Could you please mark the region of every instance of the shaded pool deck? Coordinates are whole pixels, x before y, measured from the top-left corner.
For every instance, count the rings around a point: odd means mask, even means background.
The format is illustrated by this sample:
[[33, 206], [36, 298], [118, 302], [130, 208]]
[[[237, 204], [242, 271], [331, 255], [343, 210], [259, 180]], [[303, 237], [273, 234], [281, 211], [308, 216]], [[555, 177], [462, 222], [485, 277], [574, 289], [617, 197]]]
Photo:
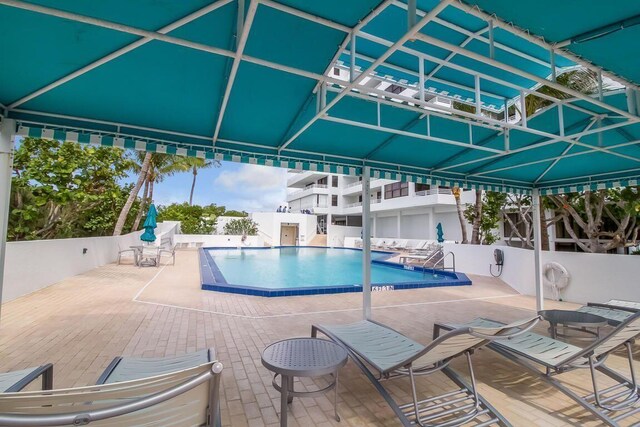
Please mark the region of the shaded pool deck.
[[[267, 298], [220, 293], [200, 290], [197, 251], [182, 250], [177, 253], [176, 265], [141, 269], [128, 265], [108, 265], [65, 280], [57, 284], [2, 305], [0, 325], [0, 368], [2, 372], [50, 362], [54, 364], [54, 384], [56, 388], [93, 384], [114, 356], [172, 356], [214, 346], [224, 367], [222, 383], [222, 420], [224, 426], [278, 426], [279, 395], [271, 386], [271, 375], [260, 363], [260, 353], [267, 344], [276, 340], [296, 336], [309, 336], [311, 323], [335, 323], [355, 321], [361, 318], [361, 293]], [[508, 322], [535, 314], [535, 298], [520, 295], [497, 279], [470, 275], [474, 285], [470, 286], [377, 292], [373, 294], [373, 317], [421, 342], [430, 342], [434, 322], [461, 322], [481, 316]], [[507, 360], [488, 350], [480, 350], [474, 357], [480, 392], [516, 426], [537, 426], [600, 425], [599, 421], [563, 394]], [[333, 421], [331, 401], [326, 397], [295, 399], [289, 417], [289, 426], [394, 426], [399, 424], [387, 405], [352, 362], [342, 370], [338, 404], [342, 422]], [[443, 374], [418, 379], [419, 394], [425, 395], [453, 388]], [[590, 387], [588, 371], [577, 371], [562, 376], [574, 390], [587, 394]], [[409, 379], [397, 379], [385, 384], [400, 400], [408, 400]], [[618, 355], [609, 357], [609, 365], [626, 373], [626, 361]], [[574, 308], [578, 305], [548, 301], [547, 308]], [[457, 360], [451, 365], [466, 377], [464, 360]], [[296, 388], [316, 387], [311, 380], [305, 379]], [[538, 333], [547, 333], [545, 324], [537, 327]], [[625, 422], [638, 422], [639, 417]]]

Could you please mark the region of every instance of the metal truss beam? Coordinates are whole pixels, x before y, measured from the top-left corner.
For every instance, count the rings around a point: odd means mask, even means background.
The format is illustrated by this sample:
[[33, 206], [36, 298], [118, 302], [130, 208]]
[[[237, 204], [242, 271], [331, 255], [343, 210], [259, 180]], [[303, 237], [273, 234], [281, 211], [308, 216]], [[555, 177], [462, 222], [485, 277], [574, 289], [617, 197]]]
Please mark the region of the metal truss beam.
[[[8, 108], [13, 109], [43, 94], [84, 74], [144, 45], [153, 40], [151, 37], [144, 37], [107, 55], [35, 91], [23, 97], [9, 105]], [[232, 2], [234, 0], [219, 0], [200, 9], [176, 21], [157, 30], [157, 34], [166, 34], [191, 22], [211, 12]]]
[[[248, 38], [259, 4], [257, 0], [251, 0], [245, 21], [238, 20], [237, 31], [238, 37], [235, 55], [233, 59], [231, 70], [229, 74], [225, 90], [218, 114], [213, 137], [213, 146], [216, 143], [224, 118], [230, 96], [244, 51]], [[240, 9], [244, 8], [244, 0], [239, 0], [238, 7], [238, 15], [240, 16], [244, 11]]]
[[299, 130], [283, 144], [279, 148], [280, 150], [284, 149], [294, 141], [300, 135], [324, 115], [346, 95], [346, 93], [357, 87], [362, 81], [366, 77], [379, 66], [389, 57], [409, 40], [413, 38], [421, 28], [429, 22], [431, 18], [436, 16], [450, 4], [452, 0], [442, 0], [426, 15], [410, 30], [405, 33], [399, 40], [394, 43], [378, 58], [370, 66], [367, 70], [354, 79], [329, 103], [321, 110]]

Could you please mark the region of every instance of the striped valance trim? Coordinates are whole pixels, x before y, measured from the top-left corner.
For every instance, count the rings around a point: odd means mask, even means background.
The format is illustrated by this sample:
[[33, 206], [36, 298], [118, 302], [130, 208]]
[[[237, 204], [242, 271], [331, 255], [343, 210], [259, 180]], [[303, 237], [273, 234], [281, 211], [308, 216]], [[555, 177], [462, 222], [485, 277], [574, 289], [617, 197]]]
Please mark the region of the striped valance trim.
[[540, 189], [541, 195], [552, 195], [581, 192], [623, 187], [636, 186], [640, 185], [640, 178], [631, 178], [627, 179], [622, 179], [590, 182], [577, 185], [566, 185]]
[[412, 182], [420, 184], [424, 184], [449, 187], [458, 187], [467, 190], [473, 190], [478, 189], [488, 191], [518, 194], [531, 194], [531, 189], [504, 184], [498, 184], [484, 183], [467, 180], [455, 180], [451, 178], [428, 175], [416, 174], [407, 174], [401, 172], [377, 169], [371, 169], [371, 178], [376, 179], [386, 179], [390, 180]]
[[60, 129], [53, 129], [36, 127], [18, 126], [18, 136], [51, 139], [103, 146], [183, 156], [190, 157], [195, 157], [240, 163], [252, 164], [307, 171], [316, 171], [324, 173], [339, 174], [358, 176], [362, 174], [362, 168], [337, 164], [328, 162], [318, 162], [296, 159], [290, 157], [265, 154], [251, 154], [218, 147], [186, 148], [149, 139], [136, 139], [128, 137], [122, 137], [85, 132], [77, 132]]

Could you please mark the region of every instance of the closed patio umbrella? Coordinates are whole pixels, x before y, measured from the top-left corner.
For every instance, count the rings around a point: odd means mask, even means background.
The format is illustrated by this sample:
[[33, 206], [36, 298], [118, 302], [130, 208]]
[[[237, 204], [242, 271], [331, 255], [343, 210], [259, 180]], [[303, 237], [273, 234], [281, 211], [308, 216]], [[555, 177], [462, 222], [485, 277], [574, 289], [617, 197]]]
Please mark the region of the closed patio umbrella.
[[148, 211], [143, 227], [145, 231], [140, 238], [142, 241], [149, 242], [153, 242], [157, 239], [154, 233], [154, 230], [157, 226], [156, 218], [157, 216], [157, 211], [154, 205], [155, 204], [151, 204]]

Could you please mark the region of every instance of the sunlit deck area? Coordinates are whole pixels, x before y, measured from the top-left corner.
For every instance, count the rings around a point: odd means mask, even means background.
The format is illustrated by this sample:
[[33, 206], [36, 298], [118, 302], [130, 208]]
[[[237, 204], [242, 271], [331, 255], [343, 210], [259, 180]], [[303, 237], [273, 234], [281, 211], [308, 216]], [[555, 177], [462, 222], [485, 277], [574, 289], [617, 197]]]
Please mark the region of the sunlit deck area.
[[[294, 336], [309, 336], [312, 323], [338, 323], [359, 320], [362, 315], [362, 294], [345, 294], [268, 298], [200, 291], [196, 250], [178, 251], [175, 266], [167, 265], [157, 269], [111, 264], [71, 278], [3, 305], [0, 335], [0, 364], [8, 371], [50, 362], [54, 364], [54, 388], [94, 384], [100, 374], [115, 356], [171, 356], [213, 347], [224, 366], [222, 381], [222, 425], [227, 426], [276, 426], [279, 422], [279, 395], [271, 385], [272, 376], [260, 363], [262, 349], [273, 341]], [[373, 318], [390, 326], [420, 342], [430, 342], [434, 322], [461, 322], [482, 316], [506, 322], [535, 315], [535, 298], [520, 295], [497, 279], [472, 275], [473, 286], [380, 292], [373, 293]], [[599, 421], [562, 393], [490, 350], [482, 349], [473, 356], [481, 394], [515, 425], [600, 425]], [[397, 418], [361, 372], [350, 361], [341, 372], [338, 407], [343, 422], [333, 420], [331, 403], [328, 397], [294, 399], [289, 415], [289, 426], [368, 426], [397, 425]], [[419, 394], [426, 395], [445, 390], [453, 385], [441, 374], [418, 379]], [[581, 395], [590, 393], [590, 377], [585, 370], [563, 376]], [[401, 400], [408, 400], [408, 379], [396, 379], [388, 383], [389, 390]], [[626, 360], [613, 354], [607, 364], [627, 373]], [[464, 359], [453, 361], [454, 369], [466, 376]], [[548, 301], [548, 308], [573, 308], [577, 305]], [[322, 384], [306, 379], [295, 388], [311, 388]], [[537, 332], [546, 334], [547, 323], [537, 325]]]

